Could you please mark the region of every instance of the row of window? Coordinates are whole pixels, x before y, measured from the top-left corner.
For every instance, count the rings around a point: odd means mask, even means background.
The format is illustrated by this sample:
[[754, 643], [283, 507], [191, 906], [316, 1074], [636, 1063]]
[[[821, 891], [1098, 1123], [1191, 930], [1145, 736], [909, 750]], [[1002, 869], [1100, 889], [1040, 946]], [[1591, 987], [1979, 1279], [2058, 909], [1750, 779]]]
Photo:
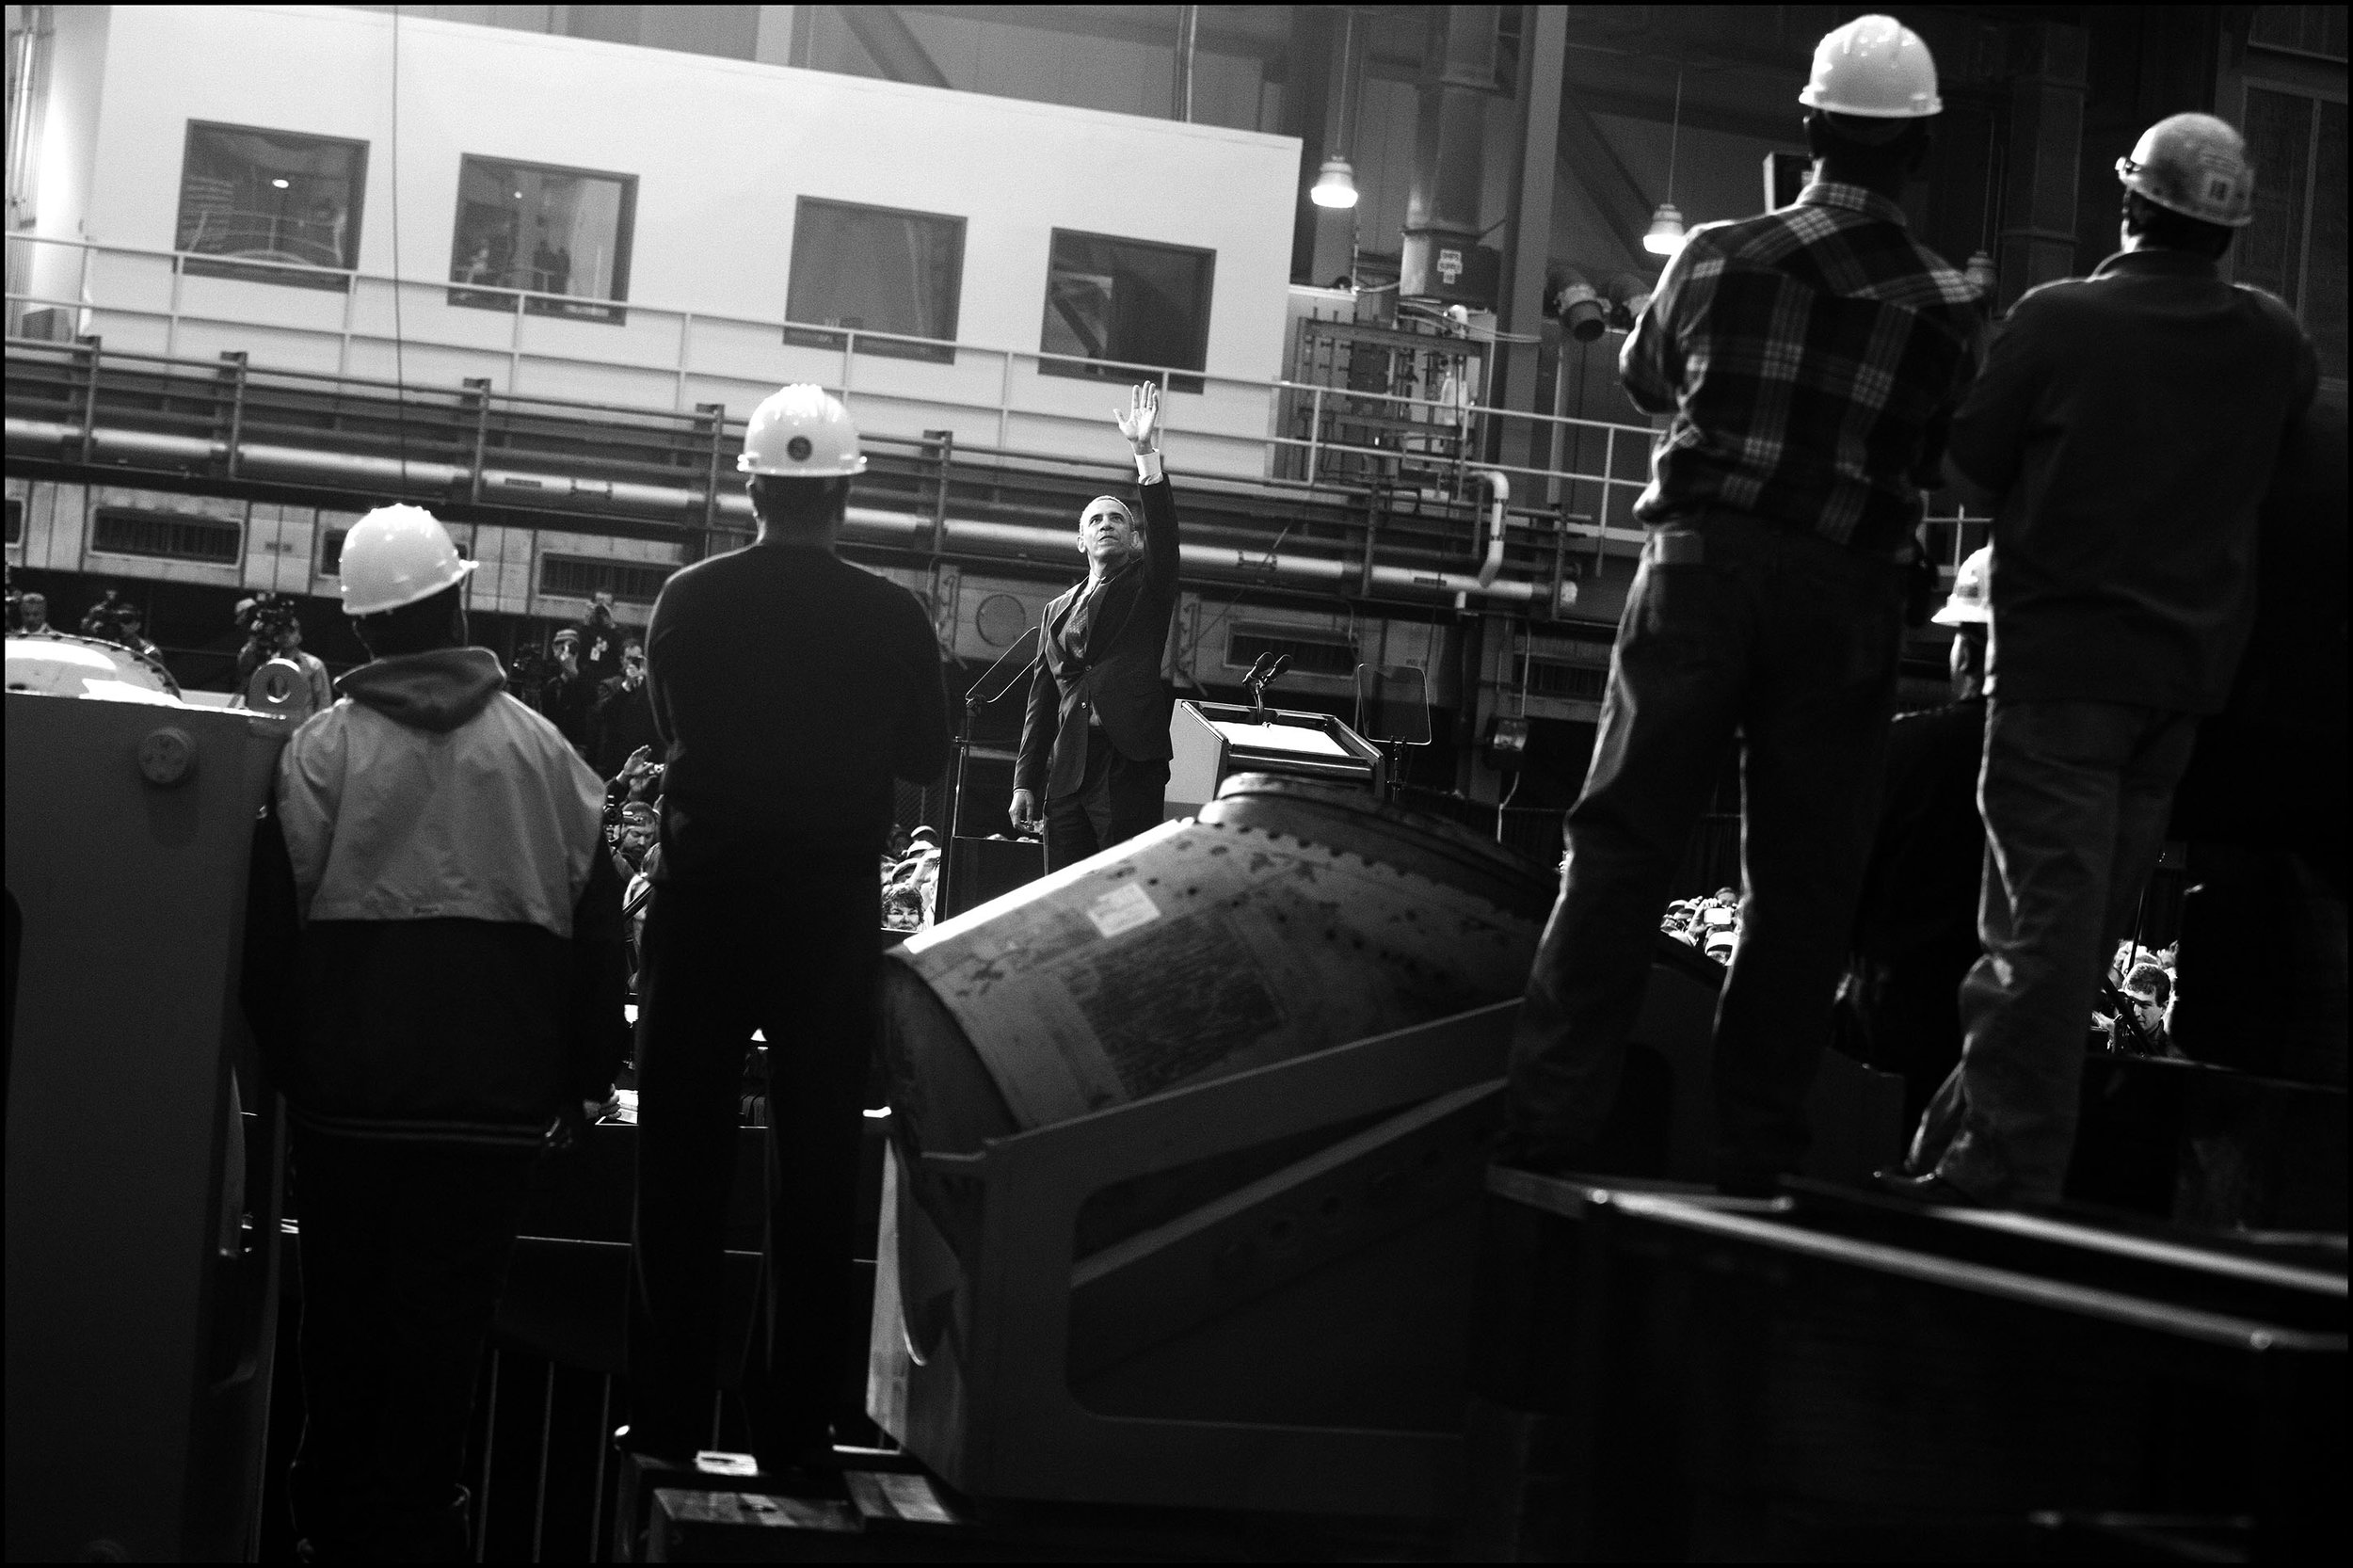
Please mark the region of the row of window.
[[[176, 243], [193, 271], [342, 290], [357, 265], [368, 151], [367, 142], [191, 120], [187, 131]], [[468, 154], [461, 157], [447, 297], [456, 306], [542, 313], [616, 323], [625, 320], [637, 177]], [[802, 197], [798, 200], [785, 315], [792, 322], [936, 341], [924, 344], [857, 339], [859, 352], [947, 361], [957, 331], [966, 218]], [[1204, 367], [1216, 253], [1211, 250], [1056, 229], [1051, 234], [1040, 351], [1073, 359], [1199, 370]], [[802, 328], [786, 331], [786, 342], [838, 349], [841, 335]], [[1048, 374], [1104, 374], [1085, 365], [1047, 362]]]

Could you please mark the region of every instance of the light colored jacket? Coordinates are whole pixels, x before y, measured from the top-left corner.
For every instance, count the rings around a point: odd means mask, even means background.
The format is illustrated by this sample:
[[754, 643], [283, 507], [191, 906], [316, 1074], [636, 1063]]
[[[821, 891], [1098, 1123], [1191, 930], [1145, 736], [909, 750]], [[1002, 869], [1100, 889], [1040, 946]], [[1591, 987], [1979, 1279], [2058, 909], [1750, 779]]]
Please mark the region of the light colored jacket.
[[344, 679], [342, 700], [303, 723], [281, 756], [278, 807], [304, 921], [452, 920], [529, 923], [568, 939], [573, 913], [601, 846], [602, 785], [552, 723], [503, 691], [504, 673], [486, 648], [456, 648], [376, 661]]

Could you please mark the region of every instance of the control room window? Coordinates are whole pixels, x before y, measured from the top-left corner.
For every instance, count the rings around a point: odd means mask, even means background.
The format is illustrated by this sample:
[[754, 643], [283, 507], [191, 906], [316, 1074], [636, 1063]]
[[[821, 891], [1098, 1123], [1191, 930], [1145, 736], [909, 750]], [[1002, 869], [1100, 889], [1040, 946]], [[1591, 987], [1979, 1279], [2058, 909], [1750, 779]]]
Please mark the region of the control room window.
[[[859, 336], [857, 352], [952, 363], [959, 304], [965, 224], [964, 218], [803, 198], [797, 203], [787, 306], [789, 322], [936, 340], [937, 345]], [[845, 336], [793, 327], [785, 331], [785, 342], [838, 349]]]
[[185, 144], [175, 248], [184, 253], [265, 264], [238, 265], [229, 260], [185, 261], [189, 272], [336, 290], [348, 289], [348, 272], [356, 267], [368, 148], [365, 142], [190, 120]]
[[450, 290], [449, 304], [513, 312], [520, 290], [528, 312], [616, 323], [624, 322], [633, 219], [635, 177], [470, 156], [462, 158], [450, 275], [452, 283], [476, 286]]
[[[1215, 252], [1058, 230], [1052, 234], [1041, 349], [1045, 354], [1067, 357], [1039, 361], [1044, 374], [1133, 379], [1135, 365], [1200, 371], [1205, 364]], [[1170, 377], [1171, 390], [1196, 392], [1203, 389], [1199, 377]], [[1072, 364], [1072, 360], [1112, 361], [1102, 365]]]
[[2246, 89], [2245, 133], [2256, 169], [2253, 221], [2235, 238], [2233, 249], [2233, 278], [2275, 293], [2297, 312], [2314, 342], [2323, 376], [2345, 378], [2347, 365], [2346, 104], [2251, 83]]

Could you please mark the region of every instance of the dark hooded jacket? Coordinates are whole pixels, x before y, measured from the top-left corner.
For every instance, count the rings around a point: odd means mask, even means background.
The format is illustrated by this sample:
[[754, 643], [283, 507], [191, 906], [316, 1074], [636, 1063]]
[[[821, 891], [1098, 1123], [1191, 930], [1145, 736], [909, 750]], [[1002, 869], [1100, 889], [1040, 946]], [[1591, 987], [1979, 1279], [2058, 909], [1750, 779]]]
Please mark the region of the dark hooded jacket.
[[497, 658], [483, 648], [455, 648], [372, 662], [338, 683], [342, 699], [300, 727], [281, 758], [271, 814], [257, 840], [246, 990], [247, 1010], [295, 1115], [320, 1129], [360, 1136], [478, 1143], [535, 1144], [568, 1100], [602, 1095], [628, 1046], [619, 883], [601, 843], [602, 786], [551, 723], [507, 694]]

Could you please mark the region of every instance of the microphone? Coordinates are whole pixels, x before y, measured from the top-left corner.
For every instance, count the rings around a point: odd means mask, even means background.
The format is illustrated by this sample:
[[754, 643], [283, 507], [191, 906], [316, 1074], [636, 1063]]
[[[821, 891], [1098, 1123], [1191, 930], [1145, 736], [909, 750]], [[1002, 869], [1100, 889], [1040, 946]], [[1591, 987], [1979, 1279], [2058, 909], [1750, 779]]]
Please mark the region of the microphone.
[[1263, 680], [1270, 683], [1282, 674], [1291, 661], [1291, 656], [1285, 654], [1275, 657], [1272, 665], [1264, 674]]
[[1005, 695], [1029, 671], [1026, 667], [1007, 679], [1002, 685], [985, 695], [979, 695], [1006, 664], [1028, 648], [1034, 659], [1034, 645], [1041, 628], [1033, 623], [1016, 641], [968, 691], [967, 699], [968, 706], [978, 707], [993, 703]]
[[1244, 685], [1256, 685], [1272, 677], [1267, 665], [1275, 656], [1269, 653], [1261, 653], [1244, 678]]

